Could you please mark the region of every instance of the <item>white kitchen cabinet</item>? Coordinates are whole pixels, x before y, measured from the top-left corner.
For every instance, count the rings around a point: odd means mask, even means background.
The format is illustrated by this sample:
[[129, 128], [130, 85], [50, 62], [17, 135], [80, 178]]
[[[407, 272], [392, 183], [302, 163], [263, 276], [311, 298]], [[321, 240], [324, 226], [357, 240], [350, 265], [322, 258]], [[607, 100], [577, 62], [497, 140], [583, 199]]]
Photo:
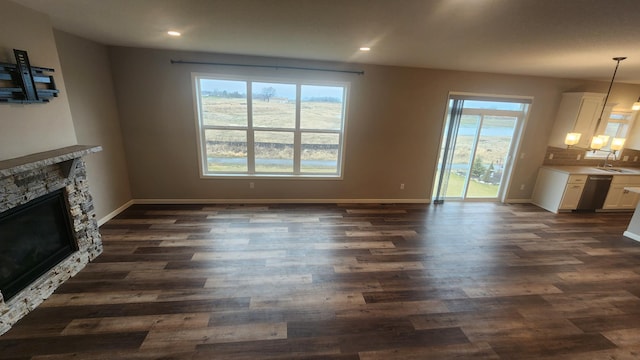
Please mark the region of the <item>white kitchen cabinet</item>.
[[554, 213], [561, 211], [568, 211], [576, 209], [584, 188], [588, 175], [578, 174], [571, 175], [565, 172], [557, 171], [547, 168], [540, 168], [532, 198], [532, 202], [536, 205]]
[[564, 93], [557, 113], [554, 125], [549, 141], [549, 146], [560, 147], [565, 147], [564, 141], [567, 133], [572, 132], [577, 132], [582, 134], [580, 141], [576, 146], [585, 148], [589, 148], [591, 137], [595, 132], [597, 124], [604, 102], [605, 94], [581, 92], [572, 92], [570, 93]]
[[619, 209], [631, 210], [635, 209], [637, 204], [640, 197], [640, 194], [627, 190], [623, 189], [623, 193], [620, 199], [619, 206], [620, 204]]
[[634, 210], [640, 198], [640, 194], [623, 189], [626, 187], [635, 187], [640, 186], [640, 176], [628, 175], [617, 175], [613, 177], [611, 185], [603, 206], [603, 209], [608, 210]]
[[565, 189], [559, 208], [561, 210], [573, 210], [577, 208], [579, 202], [584, 189], [585, 183], [575, 183], [567, 182]]
[[640, 121], [636, 121], [639, 111], [632, 111], [628, 112], [631, 123], [632, 123], [629, 130], [627, 134], [627, 138], [624, 145], [624, 149], [629, 149], [640, 150]]

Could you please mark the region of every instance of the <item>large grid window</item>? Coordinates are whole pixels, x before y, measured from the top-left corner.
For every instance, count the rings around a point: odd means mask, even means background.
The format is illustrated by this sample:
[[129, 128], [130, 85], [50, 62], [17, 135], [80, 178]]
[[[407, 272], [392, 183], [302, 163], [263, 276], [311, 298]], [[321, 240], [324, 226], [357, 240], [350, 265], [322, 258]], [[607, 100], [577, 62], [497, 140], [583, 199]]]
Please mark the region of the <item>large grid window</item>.
[[199, 147], [202, 164], [202, 175], [207, 176], [302, 176], [339, 178], [342, 170], [346, 103], [347, 99], [347, 84], [313, 84], [298, 82], [255, 81], [243, 79], [233, 79], [196, 75], [194, 79], [197, 107], [198, 125], [200, 130]]

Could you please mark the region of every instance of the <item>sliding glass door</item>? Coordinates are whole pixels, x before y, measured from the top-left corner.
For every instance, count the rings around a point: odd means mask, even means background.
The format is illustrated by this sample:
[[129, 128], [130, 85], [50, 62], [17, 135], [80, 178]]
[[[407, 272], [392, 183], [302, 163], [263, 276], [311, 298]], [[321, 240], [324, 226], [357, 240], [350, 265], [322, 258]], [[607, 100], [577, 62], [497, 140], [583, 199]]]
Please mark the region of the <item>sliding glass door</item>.
[[473, 96], [451, 95], [449, 101], [449, 109], [443, 137], [434, 190], [434, 202], [438, 203], [448, 199], [497, 199], [502, 193], [505, 173], [510, 170], [510, 161], [515, 147], [513, 141], [522, 126], [529, 106], [529, 101], [525, 99], [501, 99]]

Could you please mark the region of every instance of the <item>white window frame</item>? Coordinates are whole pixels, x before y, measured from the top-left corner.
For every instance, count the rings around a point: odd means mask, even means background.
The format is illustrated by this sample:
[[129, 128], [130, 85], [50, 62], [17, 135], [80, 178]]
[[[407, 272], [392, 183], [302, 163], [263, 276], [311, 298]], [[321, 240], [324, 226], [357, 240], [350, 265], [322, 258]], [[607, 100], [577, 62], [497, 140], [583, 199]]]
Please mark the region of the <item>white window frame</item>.
[[[197, 135], [200, 179], [217, 178], [268, 178], [291, 179], [328, 180], [343, 180], [344, 164], [346, 143], [347, 113], [350, 90], [350, 82], [332, 81], [304, 80], [292, 78], [278, 78], [239, 76], [225, 74], [207, 73], [192, 73], [192, 84]], [[205, 125], [201, 122], [202, 114], [200, 79], [207, 79], [237, 81], [243, 81], [247, 83], [247, 126], [227, 126]], [[252, 84], [256, 82], [291, 84], [296, 86], [296, 95], [295, 128], [281, 128], [253, 127], [252, 94]], [[301, 129], [300, 125], [301, 117], [301, 88], [306, 85], [311, 86], [335, 86], [344, 88], [344, 97], [342, 107], [342, 118], [341, 129], [337, 130], [321, 129]], [[241, 130], [247, 132], [247, 162], [248, 170], [244, 172], [212, 172], [208, 170], [208, 166], [205, 134], [208, 129]], [[293, 160], [294, 166], [293, 172], [287, 173], [255, 173], [255, 150], [254, 135], [256, 131], [266, 131], [294, 133], [294, 156]], [[339, 141], [336, 173], [305, 173], [300, 171], [301, 157], [301, 141], [303, 133], [316, 133], [335, 134], [339, 135]]]

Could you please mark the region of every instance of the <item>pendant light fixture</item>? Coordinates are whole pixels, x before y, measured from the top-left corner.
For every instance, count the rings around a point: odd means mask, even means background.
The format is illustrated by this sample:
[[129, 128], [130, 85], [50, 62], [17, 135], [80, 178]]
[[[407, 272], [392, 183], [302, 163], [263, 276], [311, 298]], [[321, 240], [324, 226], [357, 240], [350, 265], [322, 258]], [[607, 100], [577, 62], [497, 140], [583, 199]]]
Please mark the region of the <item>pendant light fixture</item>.
[[635, 111], [640, 110], [640, 96], [637, 101], [632, 105], [632, 110]]
[[[616, 61], [616, 65], [602, 108], [594, 129], [594, 133], [588, 150], [595, 151], [599, 150], [603, 147], [608, 144], [610, 136], [606, 135], [597, 135], [596, 133], [601, 123], [604, 112], [615, 78], [620, 62], [626, 59], [626, 57], [614, 57], [613, 60]], [[580, 133], [567, 133], [564, 143], [570, 147], [577, 144], [579, 142], [581, 135]], [[614, 155], [616, 151], [621, 149], [624, 144], [625, 140], [624, 138], [614, 138], [611, 143], [610, 150]], [[636, 104], [638, 105], [638, 110], [640, 110], [640, 97], [634, 105], [634, 111]]]

